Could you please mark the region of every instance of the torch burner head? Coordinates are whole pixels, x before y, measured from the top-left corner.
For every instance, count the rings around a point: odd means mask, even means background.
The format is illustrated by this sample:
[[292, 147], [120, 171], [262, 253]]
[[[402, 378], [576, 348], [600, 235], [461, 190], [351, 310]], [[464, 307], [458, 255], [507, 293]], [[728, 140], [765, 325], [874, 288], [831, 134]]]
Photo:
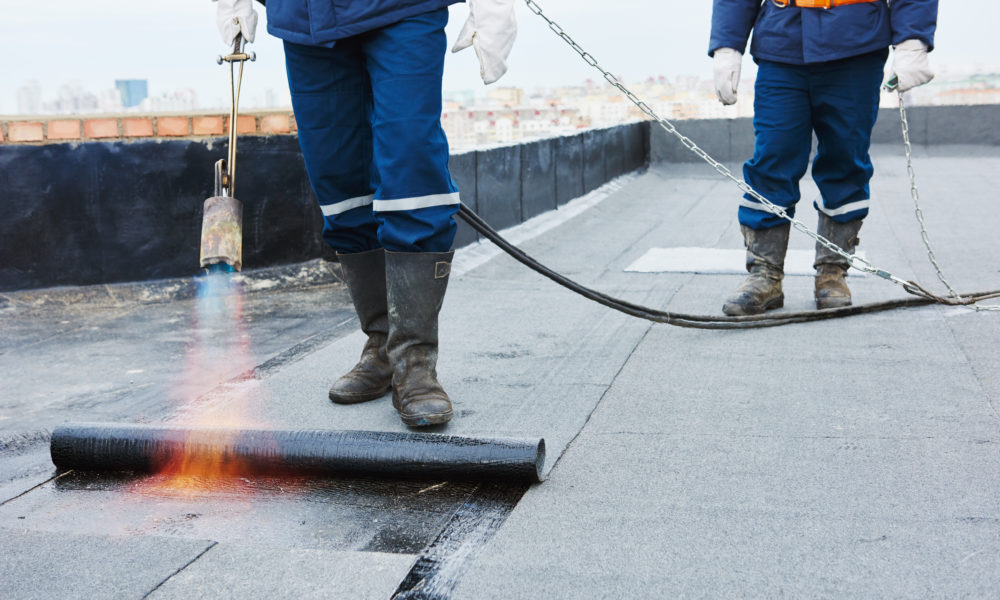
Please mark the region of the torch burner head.
[[223, 196], [214, 196], [207, 199], [204, 204], [200, 258], [200, 267], [205, 268], [215, 264], [226, 263], [239, 272], [242, 267], [242, 203], [233, 197]]

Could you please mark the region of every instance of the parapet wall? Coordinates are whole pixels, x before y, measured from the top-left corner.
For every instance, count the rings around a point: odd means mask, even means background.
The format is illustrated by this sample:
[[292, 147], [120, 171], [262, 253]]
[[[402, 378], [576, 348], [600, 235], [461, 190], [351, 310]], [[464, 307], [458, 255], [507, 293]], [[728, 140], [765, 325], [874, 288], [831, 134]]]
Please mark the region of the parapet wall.
[[[188, 276], [197, 271], [202, 203], [212, 192], [214, 162], [227, 154], [228, 115], [209, 114], [0, 121], [0, 291], [71, 285], [84, 285]], [[558, 206], [650, 161], [688, 162], [700, 160], [656, 125], [646, 122], [583, 132], [576, 135], [453, 155], [450, 163], [463, 200], [496, 228], [509, 227]], [[236, 192], [244, 207], [244, 261], [249, 269], [301, 262], [329, 254], [320, 236], [321, 218], [306, 176], [298, 146], [293, 114], [282, 112], [241, 115], [237, 124], [241, 134]], [[1000, 145], [1000, 105], [915, 108], [907, 110], [914, 145]], [[677, 128], [718, 160], [729, 163], [745, 161], [754, 151], [751, 119], [680, 120]], [[897, 109], [882, 109], [873, 137], [875, 143], [900, 144], [900, 127]], [[456, 247], [476, 241], [476, 233], [461, 222]]]
[[[907, 109], [911, 143], [920, 146], [943, 145], [1000, 145], [1000, 105], [979, 105], [971, 106], [913, 107]], [[680, 121], [676, 123], [678, 131], [694, 141], [711, 156], [724, 163], [743, 162], [753, 155], [755, 141], [751, 118], [736, 119], [713, 119]], [[654, 123], [651, 132], [651, 162], [696, 162], [702, 160]], [[877, 144], [902, 144], [899, 110], [895, 108], [882, 108], [873, 133], [873, 142]]]
[[[220, 135], [229, 128], [226, 115], [174, 116], [0, 121], [0, 206], [0, 291], [71, 285], [86, 285], [189, 276], [197, 271], [203, 201], [213, 192], [213, 164], [227, 153], [228, 141]], [[576, 135], [453, 155], [450, 166], [463, 201], [498, 229], [514, 225], [586, 193], [617, 176], [645, 166], [649, 155], [649, 123], [635, 123]], [[321, 237], [321, 216], [306, 176], [296, 137], [294, 119], [288, 112], [241, 116], [236, 196], [244, 204], [244, 263], [248, 269], [300, 262], [330, 254]], [[456, 246], [467, 245], [478, 237], [461, 221]]]

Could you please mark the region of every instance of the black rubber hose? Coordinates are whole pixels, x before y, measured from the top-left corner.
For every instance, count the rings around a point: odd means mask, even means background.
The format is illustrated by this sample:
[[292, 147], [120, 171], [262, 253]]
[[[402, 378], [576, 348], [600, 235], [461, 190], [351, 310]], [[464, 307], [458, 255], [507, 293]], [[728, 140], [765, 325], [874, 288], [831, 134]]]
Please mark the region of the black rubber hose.
[[[728, 316], [698, 315], [664, 311], [631, 303], [605, 294], [582, 285], [546, 267], [509, 242], [466, 205], [462, 204], [458, 213], [469, 225], [512, 257], [531, 269], [578, 294], [603, 305], [626, 314], [651, 321], [689, 328], [714, 329], [744, 329], [770, 327], [812, 321], [831, 319], [901, 308], [924, 306], [940, 302], [936, 296], [930, 296], [921, 288], [907, 291], [917, 294], [913, 297], [860, 305], [829, 309], [732, 317]], [[970, 303], [1000, 296], [1000, 290], [964, 295]]]
[[348, 474], [392, 478], [449, 480], [471, 480], [540, 482], [545, 453], [544, 440], [487, 439], [420, 433], [353, 431], [202, 428], [180, 426], [91, 423], [69, 423], [57, 427], [52, 434], [50, 452], [54, 465], [63, 470], [159, 472], [169, 471], [181, 463], [212, 464], [224, 472], [272, 475], [304, 475], [319, 476]]

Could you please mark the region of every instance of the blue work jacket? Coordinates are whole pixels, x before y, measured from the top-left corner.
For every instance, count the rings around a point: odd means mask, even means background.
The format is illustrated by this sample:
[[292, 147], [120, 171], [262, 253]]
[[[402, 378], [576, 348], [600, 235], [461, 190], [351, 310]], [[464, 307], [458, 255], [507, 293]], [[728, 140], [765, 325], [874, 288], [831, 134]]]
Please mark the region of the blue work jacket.
[[714, 0], [709, 55], [719, 48], [731, 48], [743, 53], [752, 29], [750, 52], [754, 58], [795, 65], [818, 63], [860, 55], [900, 43], [908, 39], [919, 39], [932, 49], [939, 0], [893, 0], [889, 5], [885, 0], [839, 6], [828, 9], [818, 8], [781, 7], [768, 0]]
[[418, 14], [434, 11], [465, 0], [267, 0], [266, 5], [267, 31], [276, 37], [298, 44], [332, 47], [337, 40], [389, 25]]

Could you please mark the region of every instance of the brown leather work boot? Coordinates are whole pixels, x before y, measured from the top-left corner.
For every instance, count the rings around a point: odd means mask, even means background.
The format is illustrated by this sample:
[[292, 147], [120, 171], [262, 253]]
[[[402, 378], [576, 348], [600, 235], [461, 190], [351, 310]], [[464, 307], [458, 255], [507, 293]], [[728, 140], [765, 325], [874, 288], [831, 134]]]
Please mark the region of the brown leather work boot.
[[750, 274], [725, 303], [722, 311], [728, 316], [740, 316], [760, 314], [766, 311], [782, 307], [784, 298], [781, 285], [783, 270], [790, 230], [790, 223], [786, 223], [767, 229], [755, 230], [741, 225], [747, 251], [746, 268]]
[[389, 357], [394, 370], [392, 378], [393, 405], [399, 411], [402, 421], [410, 427], [420, 427], [446, 423], [452, 418], [453, 411], [450, 399], [436, 378], [436, 366], [438, 351], [438, 317], [443, 301], [449, 277], [453, 252], [438, 253], [420, 252], [386, 252], [386, 279], [389, 314], [389, 337], [387, 345]]
[[389, 328], [385, 276], [385, 253], [383, 248], [360, 253], [338, 254], [344, 277], [363, 330], [369, 336], [359, 361], [353, 368], [334, 383], [329, 392], [330, 401], [340, 404], [351, 404], [374, 400], [386, 394], [391, 386], [392, 368], [389, 362], [386, 346]]
[[[815, 301], [818, 309], [836, 308], [850, 306], [852, 302], [851, 292], [846, 281], [846, 276], [850, 263], [843, 257], [817, 242], [814, 267], [817, 272], [815, 278]], [[859, 242], [858, 233], [862, 224], [861, 219], [845, 223], [838, 223], [824, 213], [820, 213], [818, 229], [818, 233], [840, 247], [848, 253], [853, 254]]]

